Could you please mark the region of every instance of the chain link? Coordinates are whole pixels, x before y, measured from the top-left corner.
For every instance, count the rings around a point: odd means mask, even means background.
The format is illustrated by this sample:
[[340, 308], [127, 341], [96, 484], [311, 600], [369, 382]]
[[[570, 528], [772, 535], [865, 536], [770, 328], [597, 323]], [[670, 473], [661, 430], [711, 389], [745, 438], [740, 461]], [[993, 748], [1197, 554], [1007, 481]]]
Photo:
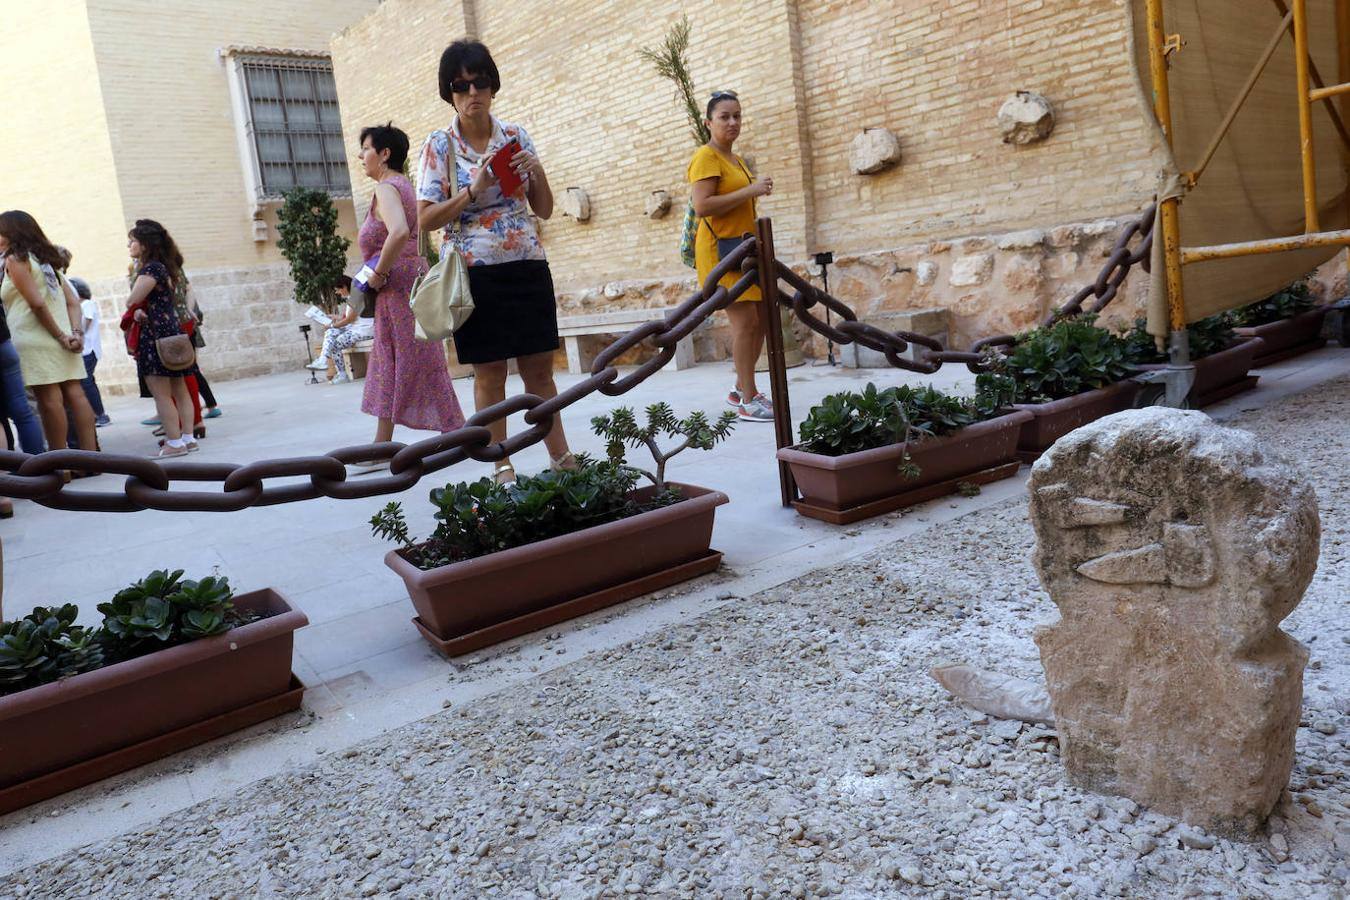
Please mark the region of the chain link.
[[[516, 395], [474, 414], [463, 427], [409, 444], [391, 441], [345, 447], [320, 455], [258, 461], [244, 465], [149, 458], [78, 450], [57, 450], [34, 455], [0, 450], [0, 496], [32, 500], [50, 508], [79, 511], [132, 512], [148, 509], [175, 511], [229, 511], [326, 497], [345, 500], [403, 492], [427, 476], [468, 459], [495, 463], [543, 440], [562, 411], [596, 392], [609, 396], [624, 395], [671, 361], [679, 343], [716, 312], [731, 305], [759, 281], [756, 239], [748, 238], [716, 265], [698, 290], [660, 319], [642, 324], [613, 342], [596, 357], [587, 378], [548, 399], [531, 394]], [[987, 353], [1015, 342], [1008, 334], [986, 338], [965, 351], [947, 350], [934, 338], [907, 331], [889, 332], [863, 322], [849, 306], [816, 287], [777, 260], [774, 274], [791, 289], [779, 292], [780, 301], [809, 328], [839, 344], [855, 343], [884, 354], [893, 367], [929, 375], [948, 362], [964, 364], [977, 373], [989, 366]], [[1136, 263], [1148, 267], [1154, 220], [1152, 207], [1123, 230], [1101, 275], [1046, 319], [1046, 324], [1080, 312], [1087, 297], [1096, 297], [1089, 310], [1096, 313], [1109, 304]], [[76, 490], [66, 483], [65, 471], [127, 475], [120, 491]], [[622, 378], [614, 362], [624, 353], [648, 341], [659, 352]], [[369, 461], [389, 461], [389, 475], [348, 480], [347, 465]], [[500, 442], [492, 440], [492, 427], [521, 412], [528, 427]], [[215, 483], [220, 491], [173, 489], [173, 482]], [[835, 326], [810, 311], [819, 304], [840, 318]], [[718, 283], [734, 271], [743, 273], [730, 289]], [[306, 479], [269, 486], [269, 479]], [[901, 356], [913, 346], [914, 360]], [[1137, 250], [1128, 247], [1139, 236]]]

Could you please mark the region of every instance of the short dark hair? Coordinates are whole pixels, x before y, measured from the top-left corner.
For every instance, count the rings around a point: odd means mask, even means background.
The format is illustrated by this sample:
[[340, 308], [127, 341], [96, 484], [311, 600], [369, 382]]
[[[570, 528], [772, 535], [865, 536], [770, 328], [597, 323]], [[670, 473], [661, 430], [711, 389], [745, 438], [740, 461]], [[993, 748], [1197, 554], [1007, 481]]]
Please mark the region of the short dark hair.
[[83, 279], [71, 276], [67, 279], [72, 288], [76, 291], [78, 297], [83, 300], [88, 300], [92, 298], [91, 290], [88, 284]]
[[705, 119], [710, 120], [718, 104], [728, 100], [739, 102], [738, 94], [735, 91], [723, 90], [712, 93], [708, 101], [706, 107]]
[[453, 105], [451, 84], [459, 78], [461, 72], [489, 77], [494, 94], [500, 90], [501, 84], [499, 72], [487, 47], [481, 42], [462, 38], [450, 44], [442, 54], [439, 65], [438, 79], [440, 95], [444, 101]]
[[337, 278], [334, 288], [340, 290], [345, 290], [350, 292], [352, 285], [352, 278], [344, 274], [340, 274]]
[[390, 122], [383, 125], [367, 126], [360, 131], [359, 144], [363, 146], [368, 137], [372, 146], [377, 152], [389, 151], [388, 167], [395, 172], [402, 172], [406, 164], [409, 148], [409, 140], [407, 134]]

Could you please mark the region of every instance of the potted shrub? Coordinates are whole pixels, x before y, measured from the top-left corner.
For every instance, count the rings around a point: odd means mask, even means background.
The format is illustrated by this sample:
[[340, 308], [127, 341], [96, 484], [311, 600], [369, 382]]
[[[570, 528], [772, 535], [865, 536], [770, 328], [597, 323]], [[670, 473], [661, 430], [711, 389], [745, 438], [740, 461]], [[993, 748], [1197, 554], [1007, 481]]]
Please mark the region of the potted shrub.
[[1321, 334], [1324, 320], [1330, 308], [1317, 303], [1305, 278], [1265, 299], [1234, 311], [1235, 332], [1242, 337], [1259, 337], [1263, 342], [1253, 361], [1253, 367], [1266, 366], [1324, 346], [1325, 341]]
[[1030, 412], [1033, 418], [1022, 426], [1018, 442], [1018, 456], [1025, 462], [1033, 462], [1061, 436], [1098, 418], [1131, 408], [1140, 386], [1128, 377], [1135, 371], [1125, 339], [1095, 325], [1095, 316], [1081, 315], [1021, 334], [994, 369], [1012, 379], [1014, 408]]
[[[403, 578], [418, 616], [413, 620], [425, 638], [444, 655], [455, 656], [570, 619], [717, 569], [722, 554], [709, 548], [716, 507], [729, 501], [723, 492], [663, 480], [666, 461], [687, 448], [708, 449], [728, 435], [736, 417], [730, 411], [712, 423], [700, 412], [678, 420], [665, 403], [647, 408], [647, 426], [639, 426], [631, 411], [624, 408], [592, 421], [597, 432], [608, 439], [608, 459], [596, 460], [581, 456], [576, 471], [549, 471], [502, 486], [486, 478], [430, 491], [437, 527], [427, 540], [418, 542], [409, 535], [401, 506], [393, 502], [371, 520], [373, 531], [402, 545], [386, 554], [385, 563]], [[656, 471], [648, 474], [625, 463], [624, 447], [644, 445], [653, 451]], [[682, 439], [676, 449], [663, 453], [655, 441], [659, 434]], [[643, 476], [652, 482], [639, 488]]]
[[979, 389], [974, 399], [950, 396], [934, 388], [895, 387], [879, 390], [871, 383], [862, 391], [833, 394], [811, 409], [800, 429], [801, 442], [778, 451], [778, 458], [789, 464], [803, 499], [793, 504], [801, 514], [836, 524], [846, 524], [903, 507], [1011, 476], [1018, 469], [1017, 444], [1020, 429], [1033, 415], [1007, 408], [1012, 383], [1006, 377], [987, 374], [979, 376]]
[[74, 625], [79, 610], [73, 605], [37, 609], [22, 619], [0, 624], [0, 813], [11, 811], [298, 708], [304, 689], [291, 673], [293, 633], [308, 620], [271, 589], [234, 596], [225, 578], [182, 580], [182, 572], [155, 571], [98, 607], [105, 617], [97, 629]]
[[[1220, 313], [1187, 325], [1192, 363], [1195, 368], [1195, 379], [1188, 397], [1192, 409], [1207, 406], [1254, 386], [1258, 378], [1247, 374], [1263, 344], [1259, 338], [1242, 338], [1234, 332], [1232, 314]], [[1167, 353], [1158, 349], [1154, 337], [1146, 332], [1144, 320], [1139, 319], [1126, 337], [1131, 357], [1141, 369], [1160, 369], [1168, 362]]]

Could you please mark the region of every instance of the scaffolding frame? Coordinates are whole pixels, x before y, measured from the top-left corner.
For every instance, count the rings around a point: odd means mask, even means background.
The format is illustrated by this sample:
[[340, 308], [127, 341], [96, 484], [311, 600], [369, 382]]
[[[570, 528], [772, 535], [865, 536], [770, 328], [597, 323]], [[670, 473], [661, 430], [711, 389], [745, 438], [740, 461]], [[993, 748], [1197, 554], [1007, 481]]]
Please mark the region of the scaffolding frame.
[[[1350, 230], [1322, 231], [1319, 225], [1313, 133], [1314, 104], [1324, 103], [1342, 140], [1342, 164], [1350, 174], [1350, 134], [1344, 122], [1350, 119], [1350, 0], [1335, 0], [1335, 25], [1337, 32], [1338, 84], [1326, 85], [1311, 57], [1308, 42], [1307, 0], [1271, 0], [1282, 19], [1271, 40], [1219, 126], [1196, 167], [1182, 174], [1186, 187], [1194, 188], [1228, 133], [1260, 77], [1288, 33], [1292, 33], [1295, 54], [1305, 220], [1304, 234], [1201, 247], [1184, 247], [1181, 242], [1178, 195], [1161, 199], [1158, 211], [1167, 296], [1170, 368], [1174, 376], [1167, 379], [1167, 404], [1181, 406], [1193, 375], [1186, 324], [1182, 270], [1185, 265], [1204, 261], [1258, 255], [1325, 246], [1350, 246]], [[1180, 35], [1167, 35], [1164, 20], [1164, 0], [1146, 0], [1147, 42], [1154, 112], [1169, 149], [1174, 145], [1169, 78], [1169, 56], [1183, 45]]]

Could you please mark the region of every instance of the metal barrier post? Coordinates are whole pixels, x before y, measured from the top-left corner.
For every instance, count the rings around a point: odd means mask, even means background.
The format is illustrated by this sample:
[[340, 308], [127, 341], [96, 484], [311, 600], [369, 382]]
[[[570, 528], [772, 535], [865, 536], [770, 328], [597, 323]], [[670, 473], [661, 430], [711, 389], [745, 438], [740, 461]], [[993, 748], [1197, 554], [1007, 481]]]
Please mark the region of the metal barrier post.
[[[769, 375], [774, 413], [776, 446], [780, 449], [793, 444], [791, 415], [779, 303], [777, 268], [772, 233], [772, 222], [767, 218], [759, 218], [756, 224], [757, 258], [761, 296], [760, 313], [766, 336]], [[787, 508], [797, 498], [797, 489], [789, 466], [784, 462], [778, 461], [782, 505]]]

